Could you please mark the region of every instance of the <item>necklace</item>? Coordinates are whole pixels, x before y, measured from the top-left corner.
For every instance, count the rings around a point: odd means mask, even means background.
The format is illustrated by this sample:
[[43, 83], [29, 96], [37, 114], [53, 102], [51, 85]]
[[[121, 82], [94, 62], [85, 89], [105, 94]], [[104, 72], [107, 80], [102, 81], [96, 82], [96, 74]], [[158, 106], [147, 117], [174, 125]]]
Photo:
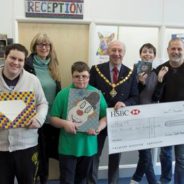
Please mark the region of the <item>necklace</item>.
[[112, 96], [110, 97], [115, 97], [117, 95], [117, 91], [115, 89], [116, 87], [122, 84], [127, 81], [130, 77], [132, 73], [132, 70], [130, 70], [128, 74], [125, 78], [121, 80], [117, 83], [111, 83], [104, 75], [99, 69], [97, 65], [95, 65], [95, 68], [100, 77], [109, 85], [113, 88], [112, 89], [109, 94]]

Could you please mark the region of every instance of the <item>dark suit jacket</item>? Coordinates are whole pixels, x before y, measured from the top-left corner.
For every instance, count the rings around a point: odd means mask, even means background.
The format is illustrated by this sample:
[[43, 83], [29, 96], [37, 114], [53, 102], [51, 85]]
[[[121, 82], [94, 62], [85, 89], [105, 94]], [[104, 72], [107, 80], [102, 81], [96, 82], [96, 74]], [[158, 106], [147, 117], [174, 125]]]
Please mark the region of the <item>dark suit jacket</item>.
[[[126, 104], [127, 106], [132, 105], [136, 105], [138, 102], [138, 94], [139, 94], [137, 85], [136, 72], [133, 72], [128, 80], [125, 82], [116, 87], [115, 90], [117, 91], [117, 95], [115, 97], [111, 97], [110, 92], [112, 89], [112, 87], [108, 84], [105, 81], [99, 74], [96, 70], [94, 65], [91, 69], [90, 72], [90, 84], [100, 90], [101, 90], [108, 104], [108, 107], [114, 107], [115, 104], [119, 101], [120, 101]], [[99, 64], [98, 67], [101, 72], [109, 81], [111, 81], [110, 72], [109, 62], [101, 64]], [[122, 64], [121, 67], [119, 74], [118, 81], [124, 79], [128, 74], [130, 70], [129, 68]]]

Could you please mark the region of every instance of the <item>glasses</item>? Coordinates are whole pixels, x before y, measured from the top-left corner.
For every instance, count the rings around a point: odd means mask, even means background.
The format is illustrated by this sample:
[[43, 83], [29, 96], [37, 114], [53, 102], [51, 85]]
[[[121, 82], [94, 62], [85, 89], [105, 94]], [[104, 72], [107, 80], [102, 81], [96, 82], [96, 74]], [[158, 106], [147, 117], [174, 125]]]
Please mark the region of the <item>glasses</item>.
[[81, 80], [79, 79], [85, 80], [89, 79], [89, 76], [87, 75], [74, 75], [73, 78], [76, 79]]
[[49, 47], [50, 49], [50, 44], [46, 43], [39, 43], [36, 45], [40, 48], [44, 48], [44, 47], [48, 49]]
[[[82, 104], [80, 106], [80, 107], [82, 110], [83, 108], [85, 113], [89, 113], [91, 111], [92, 107], [91, 105], [87, 106], [86, 105], [86, 101], [82, 102]], [[85, 108], [86, 109], [84, 109], [84, 108]]]

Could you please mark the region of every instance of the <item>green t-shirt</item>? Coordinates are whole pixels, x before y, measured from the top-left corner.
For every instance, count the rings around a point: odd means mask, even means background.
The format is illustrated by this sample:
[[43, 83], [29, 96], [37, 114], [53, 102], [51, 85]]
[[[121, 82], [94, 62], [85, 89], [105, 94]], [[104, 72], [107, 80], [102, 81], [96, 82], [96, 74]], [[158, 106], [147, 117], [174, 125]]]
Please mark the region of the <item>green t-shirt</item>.
[[[70, 155], [79, 157], [82, 156], [91, 156], [97, 153], [97, 136], [91, 135], [89, 135], [85, 133], [77, 132], [77, 134], [73, 134], [65, 132], [66, 131], [62, 128], [61, 128], [59, 140], [59, 154]], [[67, 118], [68, 100], [69, 96], [69, 92], [71, 88], [75, 88], [73, 84], [68, 87], [63, 89], [59, 92], [54, 101], [53, 106], [51, 112], [51, 116], [57, 117], [62, 119], [66, 119]], [[102, 93], [100, 93], [100, 118], [105, 117], [106, 115], [106, 111], [107, 105]], [[89, 85], [88, 85], [86, 89], [92, 91], [98, 90], [97, 89]]]

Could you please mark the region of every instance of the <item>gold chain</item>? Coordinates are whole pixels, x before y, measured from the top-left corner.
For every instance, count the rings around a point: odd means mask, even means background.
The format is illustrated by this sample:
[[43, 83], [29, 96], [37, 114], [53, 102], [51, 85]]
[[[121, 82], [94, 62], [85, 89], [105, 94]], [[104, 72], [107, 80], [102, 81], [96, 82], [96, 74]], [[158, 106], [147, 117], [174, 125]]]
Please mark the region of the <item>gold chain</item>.
[[121, 80], [117, 83], [115, 84], [116, 83], [111, 83], [104, 75], [104, 73], [103, 75], [96, 64], [95, 67], [95, 68], [97, 72], [100, 76], [103, 80], [104, 78], [104, 81], [112, 87], [112, 91], [111, 89], [110, 94], [113, 98], [114, 97], [117, 95], [117, 91], [115, 89], [116, 87], [127, 81], [130, 77], [132, 73], [132, 70], [130, 70], [128, 74], [125, 78]]
[[100, 76], [100, 77], [104, 79], [104, 81], [108, 84], [113, 88], [115, 88], [125, 82], [129, 79], [132, 73], [132, 70], [130, 70], [128, 74], [125, 78], [121, 80], [117, 83], [115, 84], [116, 83], [111, 83], [104, 75], [104, 73], [103, 75], [96, 64], [95, 66], [96, 70]]

